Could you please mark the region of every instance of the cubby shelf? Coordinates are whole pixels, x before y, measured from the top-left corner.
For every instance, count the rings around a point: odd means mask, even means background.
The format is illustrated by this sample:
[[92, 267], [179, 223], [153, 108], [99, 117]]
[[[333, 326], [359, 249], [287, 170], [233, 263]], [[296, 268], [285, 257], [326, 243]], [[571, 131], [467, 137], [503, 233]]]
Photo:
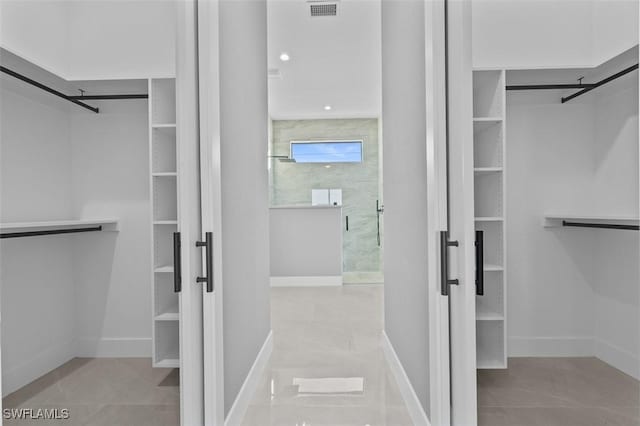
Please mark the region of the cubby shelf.
[[475, 228], [484, 232], [484, 266], [485, 290], [483, 295], [476, 298], [476, 318], [477, 368], [506, 368], [506, 299], [506, 235], [505, 163], [506, 155], [505, 132], [505, 72], [501, 70], [475, 70], [473, 74], [474, 189]]
[[177, 225], [178, 221], [176, 220], [156, 220], [152, 222], [155, 225]]
[[503, 121], [503, 118], [501, 117], [474, 117], [473, 120], [474, 122], [493, 123], [499, 123]]
[[489, 216], [485, 217], [475, 217], [474, 221], [475, 220], [477, 222], [500, 222], [504, 220], [504, 218], [502, 217], [496, 217]]
[[179, 312], [178, 314], [177, 309], [176, 307], [176, 312], [166, 312], [155, 316], [155, 320], [158, 321], [179, 321]]
[[504, 315], [498, 313], [494, 313], [482, 312], [481, 313], [477, 313], [476, 318], [477, 321], [500, 321], [504, 320]]
[[502, 172], [504, 168], [500, 167], [477, 167], [473, 169], [476, 174], [499, 173]]
[[151, 174], [153, 175], [151, 176], [158, 177], [175, 177], [177, 176], [177, 172], [156, 172]]
[[175, 128], [177, 127], [175, 123], [166, 123], [164, 124], [154, 124], [151, 126], [153, 130], [154, 129], [164, 129]]
[[157, 368], [179, 368], [179, 359], [172, 359], [166, 358], [168, 359], [163, 359], [158, 361], [153, 364]]
[[491, 264], [485, 264], [484, 267], [484, 271], [487, 272], [494, 272], [499, 271], [497, 272], [504, 271], [504, 267], [499, 265]]
[[166, 266], [159, 266], [155, 268], [154, 269], [154, 273], [172, 273], [174, 272], [174, 268], [173, 265], [168, 265]]

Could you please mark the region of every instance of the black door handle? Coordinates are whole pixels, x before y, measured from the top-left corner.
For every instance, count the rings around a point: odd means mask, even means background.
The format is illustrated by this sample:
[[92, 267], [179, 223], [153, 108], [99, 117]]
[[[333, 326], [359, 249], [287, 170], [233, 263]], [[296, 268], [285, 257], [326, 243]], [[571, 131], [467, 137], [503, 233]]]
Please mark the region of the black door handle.
[[174, 292], [181, 292], [181, 239], [180, 232], [173, 232], [173, 246], [174, 268]]
[[476, 294], [481, 296], [484, 295], [484, 266], [483, 243], [483, 231], [479, 230], [476, 230], [475, 249], [476, 271], [475, 284], [476, 282]]
[[206, 253], [206, 277], [197, 277], [196, 282], [201, 283], [206, 282], [206, 292], [213, 292], [214, 287], [213, 282], [213, 241], [212, 232], [205, 232], [205, 241], [196, 241], [196, 247], [205, 247]]
[[449, 285], [458, 285], [459, 283], [458, 279], [449, 279], [449, 265], [448, 248], [453, 246], [454, 247], [458, 247], [458, 241], [449, 241], [449, 235], [448, 231], [440, 231], [440, 241], [441, 255], [440, 259], [441, 273], [441, 293], [444, 297], [449, 295]]
[[348, 214], [346, 217], [345, 215], [346, 221], [346, 231], [349, 231], [349, 219]]

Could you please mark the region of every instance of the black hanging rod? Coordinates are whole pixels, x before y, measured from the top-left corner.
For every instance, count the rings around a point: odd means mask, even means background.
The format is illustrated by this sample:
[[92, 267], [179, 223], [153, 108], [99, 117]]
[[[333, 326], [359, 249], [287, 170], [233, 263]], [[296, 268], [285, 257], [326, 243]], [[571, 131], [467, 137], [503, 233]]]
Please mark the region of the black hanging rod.
[[631, 230], [640, 231], [640, 226], [636, 225], [613, 224], [609, 224], [573, 222], [564, 220], [562, 222], [562, 226], [569, 227], [599, 228], [606, 229]]
[[610, 82], [633, 71], [638, 69], [638, 64], [635, 64], [619, 72], [596, 83], [590, 88], [586, 88], [578, 92], [566, 97], [563, 97], [561, 101], [564, 103], [569, 101], [577, 97], [594, 89]]
[[3, 66], [0, 66], [0, 71], [1, 71], [11, 76], [48, 92], [54, 95], [71, 102], [99, 114], [99, 109], [86, 104], [71, 97], [65, 94], [18, 73]]
[[118, 94], [116, 95], [89, 95], [69, 96], [70, 99], [79, 100], [116, 100], [139, 99], [148, 99], [148, 94]]
[[46, 91], [54, 95], [80, 106], [96, 113], [99, 113], [99, 108], [91, 106], [81, 101], [86, 100], [115, 100], [138, 99], [148, 99], [148, 94], [126, 94], [104, 95], [85, 95], [73, 96], [67, 95], [43, 84], [3, 66], [0, 66], [0, 71], [20, 80]]
[[522, 90], [548, 90], [571, 89], [577, 89], [594, 88], [596, 84], [584, 84], [576, 83], [574, 84], [552, 84], [530, 85], [507, 85], [505, 89], [511, 91]]
[[551, 84], [529, 85], [507, 85], [505, 89], [509, 91], [526, 90], [553, 90], [576, 89], [582, 89], [579, 91], [566, 97], [561, 97], [561, 102], [564, 103], [569, 101], [577, 97], [594, 89], [610, 82], [633, 71], [639, 68], [637, 63], [613, 75], [595, 83], [589, 84], [584, 83], [564, 84]]
[[16, 238], [36, 236], [52, 235], [61, 234], [79, 233], [88, 232], [101, 231], [103, 226], [97, 226], [95, 227], [76, 228], [68, 229], [49, 230], [20, 232], [4, 233], [0, 234], [0, 239], [11, 238]]

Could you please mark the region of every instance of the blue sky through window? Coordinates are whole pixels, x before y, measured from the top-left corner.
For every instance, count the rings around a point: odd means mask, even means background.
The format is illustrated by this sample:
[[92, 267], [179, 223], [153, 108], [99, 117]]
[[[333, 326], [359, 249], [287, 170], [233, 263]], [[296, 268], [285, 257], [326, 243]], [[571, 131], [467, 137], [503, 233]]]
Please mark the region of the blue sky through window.
[[291, 142], [291, 158], [296, 160], [297, 163], [323, 163], [362, 162], [362, 141], [324, 141], [322, 142]]

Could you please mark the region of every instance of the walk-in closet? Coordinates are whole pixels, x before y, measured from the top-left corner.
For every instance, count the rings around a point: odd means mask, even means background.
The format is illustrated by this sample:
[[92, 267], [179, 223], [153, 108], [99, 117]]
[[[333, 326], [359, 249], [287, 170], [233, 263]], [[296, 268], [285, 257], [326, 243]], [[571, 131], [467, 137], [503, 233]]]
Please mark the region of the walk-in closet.
[[176, 130], [176, 78], [120, 79], [69, 81], [5, 50], [0, 51], [2, 115], [0, 241], [2, 254], [1, 275], [2, 391], [4, 408], [13, 409], [38, 407], [56, 409], [47, 415], [68, 416], [76, 424], [128, 424], [138, 417], [140, 424], [178, 424], [179, 420], [179, 282], [174, 281], [174, 234], [178, 229], [178, 156]]
[[483, 271], [478, 271], [476, 309], [479, 425], [543, 424], [547, 425], [636, 424], [640, 421], [640, 273], [638, 114], [638, 50], [637, 46], [595, 67], [582, 69], [476, 69], [473, 73], [475, 216], [478, 264], [483, 264]]

